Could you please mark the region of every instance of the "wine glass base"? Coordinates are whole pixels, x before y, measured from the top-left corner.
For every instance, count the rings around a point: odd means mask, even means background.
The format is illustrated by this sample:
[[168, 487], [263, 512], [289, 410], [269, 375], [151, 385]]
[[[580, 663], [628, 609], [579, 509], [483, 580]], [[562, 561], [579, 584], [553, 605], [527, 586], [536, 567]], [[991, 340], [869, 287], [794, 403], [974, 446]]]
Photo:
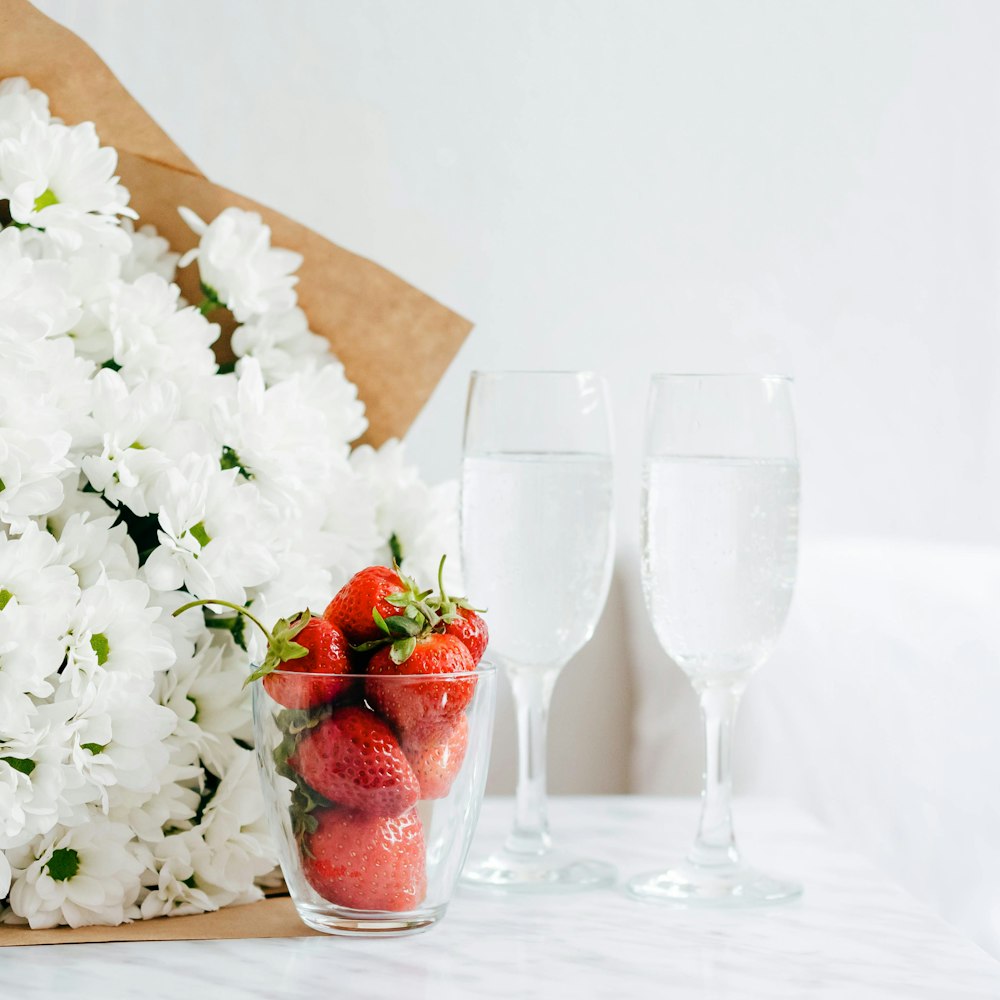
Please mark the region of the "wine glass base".
[[551, 852], [538, 856], [521, 856], [501, 850], [480, 863], [466, 866], [459, 881], [463, 887], [500, 893], [539, 894], [571, 893], [610, 887], [616, 883], [617, 871], [612, 865], [598, 860], [574, 858], [559, 852]]
[[641, 901], [680, 907], [702, 908], [732, 908], [768, 905], [791, 901], [802, 895], [802, 886], [795, 882], [774, 878], [741, 864], [716, 869], [698, 866], [685, 862], [667, 871], [644, 873], [630, 880], [625, 888], [628, 894]]

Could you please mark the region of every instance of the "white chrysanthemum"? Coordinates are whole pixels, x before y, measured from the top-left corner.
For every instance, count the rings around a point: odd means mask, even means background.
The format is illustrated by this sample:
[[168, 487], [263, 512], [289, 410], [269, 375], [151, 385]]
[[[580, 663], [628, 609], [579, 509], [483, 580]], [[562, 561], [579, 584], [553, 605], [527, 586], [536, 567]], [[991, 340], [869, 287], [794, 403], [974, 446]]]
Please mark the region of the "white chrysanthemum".
[[230, 757], [230, 748], [232, 739], [251, 740], [252, 731], [248, 692], [242, 685], [249, 671], [249, 655], [229, 640], [202, 644], [195, 656], [178, 664], [164, 679], [159, 700], [177, 716], [177, 737], [196, 749], [199, 757], [215, 770], [223, 770]]
[[195, 597], [214, 597], [239, 603], [246, 601], [247, 588], [261, 585], [277, 573], [277, 519], [266, 512], [257, 492], [237, 486], [238, 470], [221, 470], [214, 459], [191, 456], [166, 472], [162, 482], [162, 499], [158, 515], [160, 529], [158, 533], [159, 546], [150, 556], [144, 567], [145, 579], [154, 590], [168, 591], [185, 587]]
[[124, 823], [135, 832], [139, 839], [148, 844], [162, 841], [169, 830], [189, 830], [198, 808], [201, 796], [194, 786], [202, 774], [202, 767], [196, 763], [176, 764], [172, 758], [180, 756], [174, 736], [164, 741], [171, 754], [171, 763], [160, 772], [161, 787], [153, 794], [133, 792], [121, 785], [115, 787], [109, 817], [114, 821]]
[[25, 919], [32, 928], [52, 927], [62, 923], [75, 927], [97, 924], [118, 925], [126, 919], [127, 911], [136, 901], [141, 887], [140, 880], [144, 867], [129, 846], [133, 834], [126, 826], [110, 822], [98, 813], [91, 812], [86, 823], [71, 829], [56, 829], [37, 848], [7, 853], [15, 868], [9, 901], [13, 913]]
[[0, 750], [0, 791], [0, 849], [11, 849], [30, 844], [53, 829], [58, 824], [75, 825], [87, 815], [84, 804], [90, 796], [83, 776], [68, 760], [67, 733], [52, 713], [52, 706], [44, 705], [38, 711], [30, 730], [20, 736], [6, 736]]
[[26, 79], [19, 77], [0, 80], [0, 140], [18, 135], [27, 123], [34, 120], [45, 123], [50, 121], [48, 97], [42, 92], [32, 88]]
[[[52, 511], [61, 503], [64, 493], [62, 478], [73, 466], [68, 456], [74, 437], [67, 427], [59, 387], [73, 378], [75, 362], [70, 348], [68, 358], [59, 349], [67, 345], [44, 341], [32, 346], [38, 361], [31, 363], [16, 363], [0, 341], [0, 520], [17, 532], [25, 530], [29, 519]], [[46, 358], [55, 361], [55, 366], [46, 372]]]
[[152, 684], [148, 678], [102, 671], [74, 684], [65, 681], [57, 691], [53, 703], [66, 713], [66, 726], [69, 743], [69, 763], [84, 779], [89, 790], [88, 801], [98, 802], [105, 813], [109, 808], [108, 789], [121, 786], [130, 791], [150, 796], [159, 791], [171, 752], [162, 742], [176, 727], [176, 717], [167, 709], [154, 703], [149, 696]]
[[[310, 331], [305, 313], [299, 307], [282, 312], [271, 312], [255, 317], [237, 328], [231, 339], [231, 347], [237, 358], [253, 358], [260, 366], [267, 384], [272, 385], [303, 371], [307, 371], [333, 362], [328, 343], [324, 338]], [[242, 364], [236, 365], [239, 373]]]
[[74, 491], [69, 493], [60, 508], [46, 518], [46, 528], [59, 542], [60, 561], [70, 566], [77, 575], [81, 587], [88, 587], [98, 583], [104, 577], [121, 580], [133, 579], [138, 569], [138, 555], [134, 541], [128, 535], [126, 525], [119, 519], [116, 511], [97, 494]]
[[117, 154], [114, 149], [100, 146], [93, 123], [86, 123], [71, 127], [31, 119], [18, 134], [0, 141], [0, 200], [8, 199], [10, 215], [17, 222], [43, 231], [66, 251], [76, 251], [91, 242], [123, 253], [128, 251], [129, 237], [119, 228], [117, 215], [136, 216], [128, 206], [128, 193], [114, 174], [117, 164]]
[[113, 359], [120, 366], [122, 379], [132, 387], [153, 378], [168, 379], [185, 384], [187, 392], [195, 392], [197, 383], [215, 374], [218, 366], [212, 348], [220, 333], [218, 325], [210, 322], [193, 307], [180, 308], [180, 289], [156, 274], [145, 274], [132, 283], [118, 282], [113, 285], [106, 307], [106, 324], [112, 338]]
[[71, 272], [68, 264], [58, 261], [35, 260], [29, 255], [20, 231], [15, 228], [0, 230], [0, 340], [7, 364], [25, 359], [26, 355], [17, 349], [28, 342], [69, 332], [80, 317], [79, 303], [70, 289]]
[[5, 681], [15, 678], [25, 691], [43, 697], [52, 692], [46, 680], [62, 663], [61, 638], [67, 630], [79, 593], [77, 578], [70, 568], [60, 562], [61, 556], [56, 539], [30, 522], [21, 537], [11, 539], [0, 533], [0, 674]]
[[160, 502], [158, 488], [161, 477], [179, 458], [203, 452], [210, 445], [202, 428], [191, 422], [178, 419], [180, 392], [175, 384], [169, 381], [146, 382], [130, 389], [120, 373], [106, 369], [99, 372], [93, 381], [94, 419], [101, 433], [101, 454], [86, 456], [82, 461], [82, 468], [92, 486], [103, 493], [111, 502], [123, 504], [139, 516], [147, 516]]
[[123, 219], [122, 228], [131, 236], [131, 245], [128, 252], [121, 260], [121, 276], [124, 281], [133, 282], [147, 274], [155, 274], [169, 282], [173, 283], [180, 254], [171, 251], [167, 240], [161, 236], [153, 225], [147, 224], [136, 228], [130, 219]]
[[377, 451], [366, 444], [356, 448], [351, 457], [351, 465], [370, 487], [382, 544], [376, 554], [378, 561], [388, 563], [392, 557], [388, 540], [394, 535], [405, 572], [422, 580], [436, 579], [438, 564], [443, 553], [452, 555], [445, 568], [447, 587], [455, 591], [460, 589], [457, 516], [457, 485], [451, 482], [433, 488], [422, 481], [415, 466], [406, 464], [404, 448], [399, 441], [389, 440]]
[[197, 259], [202, 284], [242, 322], [266, 313], [287, 311], [295, 306], [294, 286], [298, 279], [292, 275], [302, 263], [302, 255], [287, 250], [272, 248], [270, 228], [263, 222], [259, 214], [232, 207], [225, 209], [208, 225], [189, 209], [181, 207], [180, 212], [185, 221], [200, 238], [199, 246], [182, 257], [180, 263], [181, 268]]
[[62, 678], [75, 685], [79, 676], [91, 679], [99, 670], [147, 680], [146, 695], [152, 690], [152, 674], [168, 669], [174, 661], [175, 654], [167, 631], [156, 623], [160, 613], [159, 608], [149, 607], [150, 591], [141, 580], [118, 580], [102, 578], [83, 591], [71, 617], [68, 631], [66, 661]]

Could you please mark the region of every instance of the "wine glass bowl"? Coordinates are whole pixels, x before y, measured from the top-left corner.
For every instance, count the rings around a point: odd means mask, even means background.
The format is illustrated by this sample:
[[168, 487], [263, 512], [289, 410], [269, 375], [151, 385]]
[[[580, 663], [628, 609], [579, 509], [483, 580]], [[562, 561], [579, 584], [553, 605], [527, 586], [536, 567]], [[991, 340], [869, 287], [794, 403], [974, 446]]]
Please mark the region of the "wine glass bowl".
[[685, 672], [699, 697], [706, 730], [706, 764], [701, 821], [695, 842], [684, 861], [668, 870], [639, 876], [629, 883], [628, 892], [641, 899], [691, 905], [750, 905], [794, 898], [802, 891], [798, 885], [758, 873], [742, 861], [733, 833], [731, 815], [731, 740], [739, 700], [751, 675], [769, 657], [787, 617], [793, 591], [797, 557], [799, 476], [790, 380], [780, 376], [716, 375], [662, 375], [653, 377], [647, 411], [641, 518], [643, 593], [655, 634], [667, 654]]

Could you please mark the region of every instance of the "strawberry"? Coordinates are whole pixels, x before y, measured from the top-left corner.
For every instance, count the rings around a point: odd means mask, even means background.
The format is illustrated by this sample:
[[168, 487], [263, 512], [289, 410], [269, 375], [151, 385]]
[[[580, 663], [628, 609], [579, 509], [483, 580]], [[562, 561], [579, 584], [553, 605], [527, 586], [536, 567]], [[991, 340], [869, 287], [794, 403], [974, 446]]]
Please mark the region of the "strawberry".
[[482, 617], [470, 608], [460, 606], [455, 609], [453, 618], [449, 621], [445, 618], [446, 624], [445, 633], [454, 636], [464, 643], [471, 654], [474, 664], [478, 665], [487, 647], [489, 639], [488, 629], [486, 623]]
[[[366, 696], [372, 706], [401, 734], [429, 725], [452, 722], [468, 705], [474, 692], [475, 677], [452, 679], [441, 677], [421, 679], [422, 674], [448, 674], [460, 672], [474, 672], [475, 666], [470, 653], [463, 643], [453, 636], [432, 632], [407, 640], [409, 644], [405, 657], [399, 656], [395, 645], [382, 647], [373, 654], [369, 662], [366, 684]], [[380, 680], [380, 675], [413, 676], [412, 682]]]
[[329, 603], [324, 613], [324, 618], [338, 626], [353, 646], [379, 638], [382, 633], [373, 619], [373, 611], [377, 611], [383, 618], [397, 614], [397, 606], [386, 600], [390, 596], [403, 594], [407, 588], [397, 572], [385, 566], [372, 566], [358, 572], [342, 587]]
[[330, 903], [359, 910], [404, 911], [414, 909], [423, 901], [426, 891], [425, 847], [422, 826], [415, 808], [398, 817], [375, 816], [335, 807], [315, 813], [317, 824], [302, 853], [303, 871], [308, 882], [318, 894]]
[[349, 678], [337, 678], [338, 674], [350, 673], [352, 668], [347, 640], [340, 628], [322, 618], [311, 618], [295, 638], [295, 642], [307, 649], [305, 657], [279, 662], [278, 669], [282, 671], [292, 671], [303, 676], [292, 676], [287, 673], [270, 673], [263, 677], [263, 685], [271, 698], [286, 708], [295, 709], [309, 709], [344, 698], [356, 682]]
[[[342, 631], [323, 619], [314, 618], [308, 609], [288, 619], [280, 618], [269, 631], [248, 608], [220, 599], [211, 598], [192, 601], [174, 610], [173, 617], [197, 606], [218, 605], [230, 608], [248, 619], [260, 629], [267, 641], [267, 652], [263, 663], [246, 678], [243, 686], [261, 677], [270, 696], [285, 707], [291, 709], [309, 709], [343, 696], [353, 688], [354, 680], [334, 676], [350, 672], [349, 648]], [[271, 674], [279, 669], [301, 673], [301, 678]]]
[[420, 786], [420, 799], [437, 799], [446, 797], [464, 761], [468, 742], [468, 721], [464, 712], [451, 724], [417, 728], [406, 733], [402, 746]]
[[386, 723], [367, 708], [356, 706], [337, 708], [329, 717], [304, 733], [288, 763], [309, 785], [332, 803], [372, 815], [397, 816], [412, 808], [419, 796], [419, 784], [396, 738]]

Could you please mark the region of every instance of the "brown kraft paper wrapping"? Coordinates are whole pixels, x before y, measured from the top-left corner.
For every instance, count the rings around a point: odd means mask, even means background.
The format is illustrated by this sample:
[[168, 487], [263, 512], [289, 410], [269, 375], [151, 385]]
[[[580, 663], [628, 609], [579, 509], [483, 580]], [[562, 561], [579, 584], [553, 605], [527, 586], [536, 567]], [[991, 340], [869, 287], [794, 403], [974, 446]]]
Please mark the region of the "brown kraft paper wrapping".
[[[0, 78], [22, 76], [49, 95], [52, 112], [69, 124], [93, 121], [103, 144], [115, 147], [119, 154], [119, 173], [142, 223], [153, 223], [179, 253], [191, 248], [198, 240], [178, 216], [177, 207], [184, 204], [208, 221], [230, 205], [258, 212], [272, 229], [274, 245], [304, 254], [296, 292], [313, 330], [327, 338], [365, 404], [370, 427], [364, 439], [373, 445], [404, 435], [471, 329], [469, 322], [374, 263], [340, 247], [277, 212], [211, 183], [120, 83], [103, 61], [79, 37], [38, 11], [28, 0], [0, 0]], [[317, 933], [300, 922], [289, 897], [274, 897], [249, 905], [226, 908], [213, 913], [139, 921], [112, 927], [59, 928], [35, 931], [19, 926], [0, 926], [0, 946], [122, 941], [193, 940], [310, 936]], [[406, 378], [389, 382], [387, 357], [406, 354]], [[189, 300], [198, 301], [194, 267], [179, 275], [179, 282]]]

